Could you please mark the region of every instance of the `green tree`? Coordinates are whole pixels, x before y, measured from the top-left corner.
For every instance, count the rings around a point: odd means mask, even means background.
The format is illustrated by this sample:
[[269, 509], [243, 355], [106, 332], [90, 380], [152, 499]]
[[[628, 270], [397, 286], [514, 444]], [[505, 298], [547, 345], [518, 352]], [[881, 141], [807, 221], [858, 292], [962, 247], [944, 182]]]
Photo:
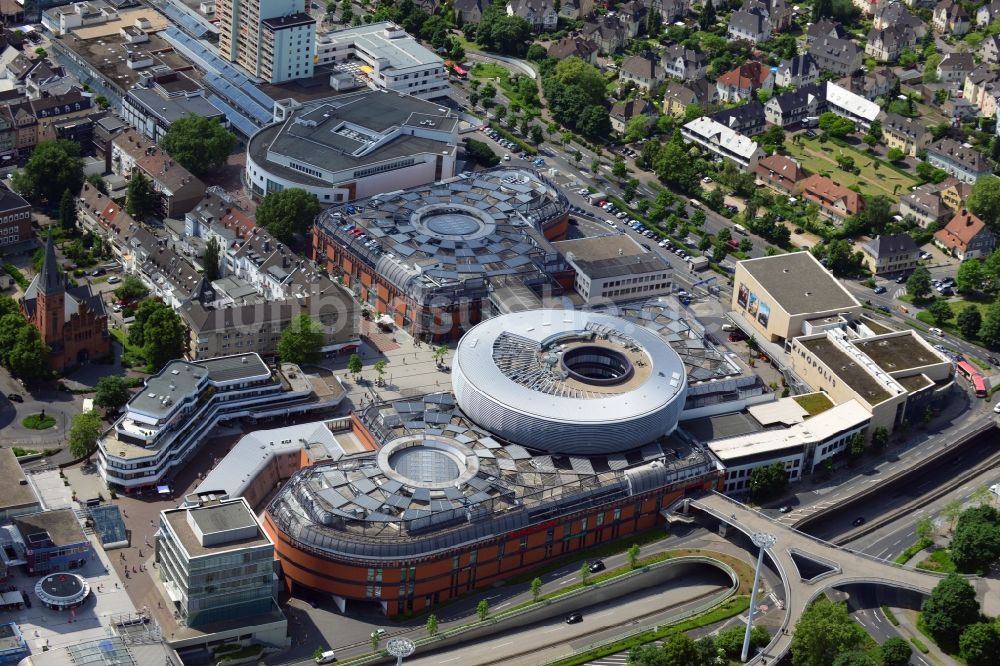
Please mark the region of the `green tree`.
[[905, 153], [901, 150], [897, 148], [892, 148], [887, 151], [886, 158], [891, 162], [896, 162], [901, 160], [905, 157]]
[[959, 640], [960, 654], [968, 666], [994, 666], [997, 662], [997, 656], [1000, 652], [1000, 632], [995, 622], [978, 622], [967, 627], [962, 633]]
[[819, 118], [818, 124], [819, 128], [831, 136], [836, 137], [844, 137], [856, 131], [856, 126], [854, 122], [831, 112], [824, 112]]
[[749, 478], [749, 496], [751, 501], [760, 504], [778, 496], [783, 493], [787, 483], [787, 475], [783, 463], [776, 463], [755, 468], [751, 472]]
[[107, 186], [103, 178], [100, 174], [90, 174], [85, 177], [85, 182], [91, 185], [103, 194], [107, 195]]
[[435, 614], [432, 614], [428, 616], [426, 623], [426, 630], [429, 636], [433, 636], [437, 634], [438, 628], [438, 621]]
[[1000, 558], [1000, 526], [994, 523], [980, 522], [973, 522], [963, 525], [961, 519], [950, 544], [951, 558], [958, 571], [962, 573], [976, 573], [982, 575], [989, 570], [990, 566]]
[[935, 298], [927, 308], [927, 312], [931, 315], [936, 325], [940, 326], [944, 324], [953, 317], [953, 313], [946, 299], [942, 298]]
[[490, 611], [489, 602], [485, 599], [481, 599], [477, 605], [476, 612], [478, 617], [480, 621], [484, 621], [489, 617]]
[[75, 415], [72, 421], [68, 439], [70, 453], [76, 459], [89, 458], [97, 448], [97, 441], [101, 433], [102, 423], [100, 418], [95, 411], [87, 411]]
[[236, 136], [224, 127], [216, 120], [201, 116], [190, 115], [173, 122], [159, 143], [162, 148], [176, 161], [197, 177], [202, 177], [225, 164], [236, 143]]
[[131, 275], [127, 275], [123, 277], [121, 285], [114, 291], [115, 296], [120, 300], [129, 301], [145, 298], [150, 293], [141, 280], [135, 276]]
[[210, 282], [217, 280], [221, 277], [220, 268], [220, 247], [216, 237], [213, 236], [206, 244], [205, 250], [202, 255], [202, 263], [205, 279]]
[[669, 637], [662, 645], [663, 661], [664, 666], [689, 666], [698, 664], [701, 656], [699, 651], [693, 640], [685, 634], [681, 633], [676, 633]]
[[116, 410], [126, 404], [130, 398], [130, 394], [127, 383], [123, 377], [115, 375], [100, 377], [95, 387], [96, 391], [94, 401], [95, 405], [111, 410]]
[[880, 655], [882, 662], [882, 666], [908, 666], [912, 652], [910, 644], [904, 639], [899, 637], [893, 637], [886, 640], [879, 648]]
[[916, 301], [922, 301], [927, 299], [931, 292], [930, 272], [922, 266], [917, 268], [911, 273], [906, 282], [907, 293]]
[[974, 304], [969, 304], [959, 312], [957, 319], [957, 325], [963, 336], [968, 339], [972, 339], [976, 337], [982, 325], [982, 316], [979, 307]]
[[126, 212], [134, 218], [141, 221], [155, 211], [157, 196], [149, 179], [139, 169], [134, 169], [129, 180], [126, 196]]
[[144, 343], [142, 350], [149, 368], [155, 372], [172, 360], [182, 358], [188, 350], [189, 342], [189, 332], [179, 315], [170, 306], [164, 306], [151, 313], [144, 323], [143, 330]]
[[540, 578], [536, 577], [531, 581], [530, 588], [532, 596], [533, 601], [536, 602], [538, 601], [543, 583]]
[[28, 380], [46, 377], [50, 374], [49, 363], [49, 358], [51, 351], [44, 343], [38, 330], [30, 325], [25, 325], [18, 330], [12, 348], [6, 352], [7, 363], [10, 370], [14, 375], [22, 379]]
[[647, 137], [649, 122], [647, 118], [643, 115], [634, 116], [628, 123], [624, 135], [624, 139], [626, 143], [633, 143]]
[[832, 0], [816, 0], [813, 5], [812, 12], [812, 20], [814, 23], [825, 17], [832, 17], [834, 14]]
[[962, 513], [962, 503], [958, 500], [950, 500], [943, 505], [940, 513], [943, 518], [948, 521], [950, 530], [953, 530], [956, 522]]
[[628, 556], [630, 567], [631, 569], [635, 569], [638, 565], [639, 558], [641, 547], [637, 544], [633, 544], [628, 550]]
[[978, 216], [995, 232], [1000, 232], [1000, 177], [993, 175], [986, 175], [979, 178], [975, 183], [967, 200], [968, 209]]
[[979, 337], [988, 347], [995, 348], [1000, 347], [1000, 296], [988, 307], [979, 332]]
[[317, 362], [322, 356], [321, 351], [324, 341], [324, 336], [321, 326], [307, 314], [300, 314], [283, 331], [277, 346], [278, 355], [282, 362], [299, 365]]
[[960, 265], [956, 273], [955, 280], [957, 290], [963, 294], [970, 294], [979, 292], [987, 281], [987, 273], [981, 261], [974, 258], [963, 261]]
[[11, 181], [12, 189], [35, 202], [45, 201], [55, 204], [66, 190], [75, 193], [80, 191], [83, 181], [83, 166], [78, 143], [58, 138], [54, 141], [42, 141], [37, 144], [23, 169], [14, 172]]
[[924, 541], [929, 540], [932, 538], [934, 531], [934, 525], [933, 520], [929, 517], [924, 517], [916, 521], [915, 527], [915, 531], [918, 541]]
[[848, 652], [842, 653], [833, 661], [833, 666], [881, 666], [877, 661], [862, 650], [854, 650]]
[[361, 358], [358, 354], [353, 354], [349, 357], [347, 367], [349, 372], [355, 375], [359, 374], [362, 370], [363, 366], [363, 362]]
[[448, 347], [444, 345], [441, 345], [433, 349], [433, 355], [436, 365], [440, 366], [443, 362], [448, 352]]
[[[15, 313], [10, 313], [0, 316], [0, 359], [5, 367], [10, 367], [9, 355], [17, 340], [18, 333], [26, 326], [30, 326], [17, 310]], [[6, 299], [10, 297], [2, 297]]]
[[380, 637], [378, 632], [372, 632], [370, 635], [370, 643], [372, 648], [372, 652], [376, 654], [379, 650]]
[[864, 436], [860, 433], [856, 433], [849, 441], [848, 446], [848, 453], [851, 459], [856, 460], [863, 456], [865, 448]]
[[833, 602], [824, 597], [820, 597], [803, 613], [795, 627], [791, 646], [792, 666], [830, 666], [841, 653], [847, 652], [863, 648], [866, 637], [865, 631], [851, 619], [844, 604]]
[[378, 359], [373, 365], [373, 369], [376, 373], [378, 377], [378, 383], [381, 385], [384, 379], [385, 370], [388, 362], [384, 359]]
[[77, 214], [76, 203], [72, 192], [68, 189], [63, 192], [60, 202], [59, 213], [60, 226], [64, 229], [68, 231], [75, 228], [77, 220]]
[[[735, 626], [720, 631], [715, 640], [715, 646], [727, 659], [736, 660], [740, 658], [745, 634], [745, 627]], [[755, 626], [751, 629], [750, 644], [751, 649], [759, 648], [767, 645], [770, 641], [770, 635], [767, 630], [759, 626]]]
[[110, 108], [111, 104], [107, 97], [103, 95], [98, 95], [95, 99], [95, 103], [102, 109], [106, 109]]
[[612, 167], [612, 176], [619, 180], [624, 179], [627, 175], [627, 168], [623, 159], [619, 156], [615, 158]]
[[979, 621], [981, 616], [975, 590], [967, 580], [956, 574], [950, 574], [938, 583], [930, 595], [922, 604], [921, 615], [924, 624], [932, 637], [945, 651], [952, 652], [958, 648], [960, 636], [966, 627]]
[[717, 20], [716, 11], [714, 5], [713, 0], [706, 0], [698, 19], [699, 26], [703, 31], [708, 32], [714, 27]]
[[587, 585], [590, 573], [590, 567], [589, 562], [585, 561], [581, 563], [579, 574], [581, 578], [583, 585]]
[[257, 209], [257, 224], [264, 227], [279, 240], [286, 243], [290, 242], [295, 234], [307, 235], [310, 231], [315, 218], [319, 213], [321, 208], [316, 195], [299, 188], [290, 188], [267, 194]]

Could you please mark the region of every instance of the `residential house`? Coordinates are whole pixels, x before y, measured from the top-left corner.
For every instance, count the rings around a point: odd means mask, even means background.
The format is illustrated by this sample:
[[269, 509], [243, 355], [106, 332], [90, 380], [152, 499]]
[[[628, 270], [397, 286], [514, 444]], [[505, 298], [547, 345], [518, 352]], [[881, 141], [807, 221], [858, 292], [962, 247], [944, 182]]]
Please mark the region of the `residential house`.
[[958, 211], [965, 207], [965, 203], [972, 191], [972, 184], [965, 182], [953, 177], [950, 177], [939, 184], [939, 194], [943, 203], [954, 211]]
[[525, 19], [531, 26], [533, 31], [537, 33], [555, 30], [558, 24], [558, 14], [551, 0], [507, 0], [506, 11], [509, 16], [517, 16]]
[[717, 79], [717, 86], [720, 100], [724, 102], [738, 102], [752, 99], [758, 90], [772, 91], [774, 83], [774, 75], [770, 68], [767, 64], [756, 61], [750, 61], [724, 74]]
[[716, 112], [707, 116], [714, 121], [746, 136], [754, 136], [763, 132], [766, 124], [764, 105], [755, 100], [746, 104]]
[[962, 91], [962, 97], [977, 107], [981, 106], [984, 97], [990, 94], [994, 94], [1000, 90], [1000, 72], [986, 64], [982, 63], [969, 72], [965, 78]]
[[568, 20], [583, 20], [590, 16], [594, 10], [594, 4], [593, 0], [564, 0], [559, 4], [558, 16]]
[[829, 178], [815, 174], [800, 182], [799, 190], [802, 198], [817, 205], [821, 214], [837, 223], [842, 223], [850, 216], [856, 214], [864, 208], [864, 201], [858, 193], [840, 185]]
[[151, 141], [141, 136], [132, 129], [119, 135], [113, 139], [112, 165], [115, 173], [129, 179], [136, 168], [150, 179], [153, 188], [158, 194], [160, 198], [159, 214], [165, 217], [179, 217], [190, 210], [204, 197], [206, 186], [201, 180], [194, 176]]
[[792, 194], [796, 190], [798, 183], [806, 177], [805, 172], [796, 160], [782, 155], [772, 155], [761, 158], [758, 162], [755, 171], [757, 182], [784, 194]]
[[683, 81], [694, 81], [702, 79], [706, 74], [707, 57], [703, 54], [676, 44], [667, 47], [662, 60], [663, 67], [668, 76]]
[[969, 16], [958, 0], [942, 0], [934, 7], [932, 23], [933, 29], [940, 34], [959, 36], [966, 34], [970, 29], [971, 25]]
[[974, 69], [975, 65], [973, 54], [966, 52], [961, 53], [957, 52], [953, 52], [945, 55], [939, 64], [936, 71], [941, 82], [946, 83], [963, 82], [968, 74]]
[[810, 46], [808, 52], [823, 71], [829, 71], [842, 76], [854, 73], [861, 68], [863, 60], [863, 51], [852, 40], [829, 37], [823, 37], [815, 40]]
[[681, 131], [682, 137], [686, 140], [699, 145], [713, 154], [733, 162], [743, 170], [751, 171], [755, 169], [758, 162], [764, 155], [758, 144], [751, 139], [707, 117], [700, 117], [684, 125]]
[[1000, 0], [991, 0], [977, 9], [975, 15], [975, 23], [978, 28], [984, 28], [988, 26], [1000, 16]]
[[992, 173], [992, 166], [987, 158], [968, 144], [961, 144], [951, 138], [944, 138], [930, 145], [927, 150], [927, 162], [933, 166], [944, 170], [961, 181], [972, 184], [982, 176]]
[[652, 0], [652, 5], [651, 10], [656, 12], [658, 4], [660, 13], [665, 25], [682, 19], [690, 12], [690, 0]]
[[815, 83], [818, 79], [820, 72], [819, 66], [808, 52], [783, 61], [778, 66], [775, 75], [775, 86], [780, 87], [797, 87]]
[[736, 41], [744, 41], [753, 44], [761, 43], [770, 39], [771, 32], [766, 13], [758, 9], [747, 11], [742, 9], [732, 13], [728, 24], [727, 33], [729, 40]]
[[879, 30], [894, 26], [911, 28], [920, 39], [926, 35], [927, 28], [921, 19], [913, 15], [904, 5], [899, 2], [893, 0], [884, 4], [873, 14], [873, 27]]
[[638, 98], [627, 101], [619, 101], [614, 104], [610, 112], [610, 122], [613, 130], [624, 135], [631, 120], [636, 117], [644, 117], [648, 123], [656, 114], [655, 107], [647, 101], [641, 98]]
[[481, 22], [484, 11], [490, 6], [492, 0], [454, 0], [453, 7], [456, 16], [456, 20], [459, 26], [467, 24], [477, 24]]
[[893, 71], [887, 67], [844, 78], [837, 81], [838, 85], [868, 100], [874, 100], [879, 97], [885, 97], [891, 93], [899, 80]]
[[841, 24], [833, 20], [824, 18], [810, 25], [807, 31], [807, 43], [811, 45], [815, 41], [825, 38], [845, 39], [849, 38], [849, 33], [845, 30]]
[[900, 198], [899, 211], [902, 216], [911, 218], [922, 228], [928, 228], [931, 224], [938, 225], [954, 213], [942, 200], [937, 186], [932, 184], [926, 184], [916, 188]]
[[852, 0], [852, 4], [856, 8], [865, 16], [871, 16], [875, 14], [883, 4], [884, 0]]
[[744, 0], [742, 10], [760, 10], [764, 12], [772, 33], [777, 33], [786, 30], [791, 27], [792, 17], [792, 7], [784, 0]]
[[55, 65], [46, 60], [38, 60], [24, 78], [23, 83], [26, 95], [32, 100], [37, 99], [44, 94], [65, 94], [73, 85], [73, 79], [68, 79], [63, 68]]
[[934, 5], [936, 4], [936, 0], [901, 0], [908, 7], [912, 9], [917, 8], [933, 9]]
[[627, 28], [629, 38], [633, 38], [637, 37], [648, 12], [647, 7], [639, 2], [632, 1], [617, 5], [615, 8], [615, 12]]
[[[11, 111], [8, 106], [0, 106], [0, 159], [7, 161], [14, 159], [17, 153], [17, 131]], [[712, 91], [716, 90], [713, 84]]]
[[700, 79], [683, 84], [674, 82], [668, 85], [664, 98], [664, 113], [673, 116], [683, 116], [689, 106], [694, 105], [704, 108], [709, 105], [717, 104], [719, 100], [717, 86], [706, 79]]
[[894, 62], [903, 49], [913, 48], [920, 42], [914, 31], [906, 26], [891, 25], [881, 29], [872, 27], [868, 34], [865, 47], [865, 54], [880, 62]]
[[556, 60], [562, 60], [569, 57], [576, 57], [596, 67], [597, 63], [598, 49], [597, 45], [581, 36], [568, 35], [558, 41], [551, 43], [547, 51], [548, 56]]
[[648, 56], [635, 55], [624, 58], [620, 68], [619, 83], [620, 88], [629, 82], [633, 83], [638, 87], [647, 92], [664, 80], [664, 71], [657, 60]]
[[852, 92], [828, 80], [826, 84], [826, 98], [829, 110], [836, 114], [854, 121], [860, 128], [867, 129], [878, 116], [881, 110], [878, 104]]
[[952, 97], [948, 99], [940, 105], [940, 109], [943, 114], [959, 122], [973, 119], [978, 115], [979, 109], [965, 99]]
[[882, 234], [861, 244], [861, 249], [865, 263], [875, 276], [909, 273], [918, 266], [920, 250], [910, 235], [903, 233], [898, 234]]
[[933, 138], [925, 123], [921, 118], [914, 119], [891, 112], [887, 112], [882, 120], [883, 139], [889, 149], [895, 148], [901, 150], [905, 155], [916, 156], [917, 151], [928, 148]]
[[809, 84], [800, 87], [792, 91], [775, 95], [764, 105], [766, 121], [784, 127], [801, 122], [810, 117], [817, 117], [827, 110], [826, 97], [826, 87], [822, 84]]
[[996, 65], [1000, 63], [1000, 35], [991, 35], [985, 37], [979, 49], [979, 55], [983, 62]]
[[960, 209], [945, 226], [934, 235], [934, 243], [953, 256], [962, 261], [969, 259], [981, 259], [991, 254], [996, 246], [996, 237], [982, 220], [966, 209]]
[[628, 40], [628, 33], [627, 28], [617, 16], [604, 15], [586, 23], [582, 32], [583, 36], [598, 46], [600, 53], [610, 54], [621, 50]]

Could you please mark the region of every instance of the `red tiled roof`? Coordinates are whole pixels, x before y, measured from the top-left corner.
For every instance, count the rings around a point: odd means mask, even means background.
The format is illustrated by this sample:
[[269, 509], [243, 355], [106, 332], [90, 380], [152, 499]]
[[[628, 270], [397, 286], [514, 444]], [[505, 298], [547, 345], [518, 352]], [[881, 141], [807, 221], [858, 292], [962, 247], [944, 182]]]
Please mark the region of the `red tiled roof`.
[[718, 82], [724, 85], [743, 89], [752, 88], [756, 89], [762, 87], [764, 83], [770, 75], [770, 70], [768, 66], [758, 62], [748, 62], [726, 73], [719, 77]]
[[835, 202], [843, 201], [845, 213], [849, 215], [859, 212], [863, 206], [862, 200], [859, 194], [845, 187], [839, 185], [830, 179], [815, 173], [802, 182], [802, 195], [826, 209], [836, 209]]
[[949, 248], [958, 248], [964, 252], [970, 243], [986, 226], [982, 220], [968, 210], [962, 209], [943, 228], [935, 233], [935, 239]]

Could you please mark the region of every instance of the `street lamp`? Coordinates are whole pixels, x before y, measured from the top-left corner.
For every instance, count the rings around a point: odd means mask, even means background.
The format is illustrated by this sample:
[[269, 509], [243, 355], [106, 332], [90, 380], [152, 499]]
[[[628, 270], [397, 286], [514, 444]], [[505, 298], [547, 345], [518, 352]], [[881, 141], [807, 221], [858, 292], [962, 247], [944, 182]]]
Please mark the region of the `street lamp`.
[[750, 607], [748, 613], [747, 625], [745, 633], [741, 656], [741, 662], [745, 663], [748, 659], [748, 656], [753, 617], [756, 605], [756, 599], [758, 586], [762, 568], [763, 557], [766, 550], [774, 546], [776, 539], [775, 535], [759, 532], [751, 534], [751, 540], [759, 549], [754, 581], [751, 593]]
[[411, 639], [400, 637], [389, 638], [386, 645], [386, 649], [389, 654], [397, 658], [396, 665], [402, 666], [403, 658], [412, 655], [415, 649], [415, 644]]

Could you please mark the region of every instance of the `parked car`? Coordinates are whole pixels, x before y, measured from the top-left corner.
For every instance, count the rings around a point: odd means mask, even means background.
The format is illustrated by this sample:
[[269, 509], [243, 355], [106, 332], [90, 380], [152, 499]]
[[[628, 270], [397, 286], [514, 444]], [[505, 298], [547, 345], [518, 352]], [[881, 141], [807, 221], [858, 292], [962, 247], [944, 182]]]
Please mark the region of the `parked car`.
[[791, 511], [791, 506], [787, 504], [784, 504], [786, 505], [782, 505], [779, 509], [779, 512], [783, 514], [788, 513]]
[[7, 394], [7, 399], [12, 402], [23, 403], [23, 399], [21, 395], [15, 393]]
[[999, 402], [995, 405], [994, 410], [995, 413], [1000, 413], [1000, 402]]
[[117, 276], [111, 276], [107, 281], [108, 284], [116, 284], [120, 282], [122, 280]]

